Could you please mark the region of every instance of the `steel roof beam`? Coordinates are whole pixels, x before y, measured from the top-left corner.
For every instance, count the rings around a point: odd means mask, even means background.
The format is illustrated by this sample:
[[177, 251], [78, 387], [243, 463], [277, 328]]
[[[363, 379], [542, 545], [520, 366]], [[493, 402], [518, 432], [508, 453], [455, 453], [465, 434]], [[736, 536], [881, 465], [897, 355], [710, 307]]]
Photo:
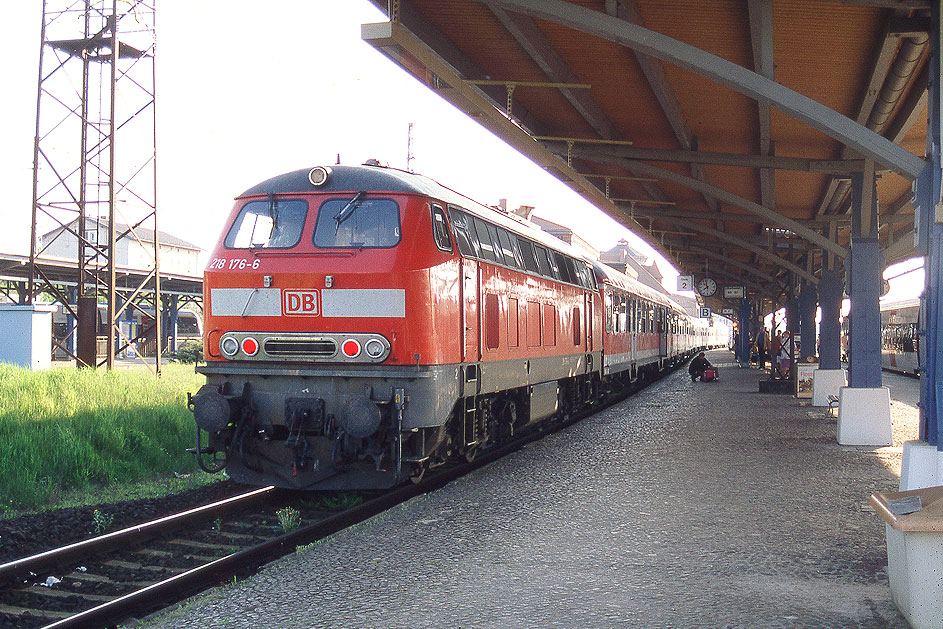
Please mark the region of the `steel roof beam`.
[[780, 257], [769, 251], [753, 245], [741, 238], [711, 227], [700, 225], [691, 221], [664, 217], [667, 221], [693, 231], [697, 231], [727, 242], [754, 253], [758, 256], [772, 262], [776, 265], [789, 270], [807, 279], [816, 284], [818, 280], [804, 269], [787, 260]]
[[[748, 4], [754, 63], [754, 68], [757, 73], [771, 80], [774, 79], [773, 44], [773, 11], [772, 0], [749, 0]], [[772, 155], [769, 102], [765, 99], [757, 99], [758, 115], [758, 129], [759, 151], [762, 156]], [[761, 204], [766, 207], [775, 210], [774, 176], [770, 169], [764, 168], [759, 170], [761, 198]]]
[[743, 209], [763, 219], [769, 223], [789, 230], [828, 251], [843, 258], [847, 256], [847, 250], [818, 232], [804, 226], [796, 221], [749, 200], [717, 187], [678, 173], [640, 162], [636, 162], [633, 168], [643, 174], [659, 178], [698, 191], [705, 190], [720, 200]]
[[[691, 150], [695, 145], [695, 137], [681, 108], [680, 103], [666, 74], [663, 67], [659, 61], [636, 50], [632, 51], [682, 149]], [[606, 2], [606, 13], [623, 20], [644, 27], [644, 22], [636, 0], [623, 0], [619, 2]], [[692, 177], [707, 182], [706, 174], [698, 164], [690, 163]], [[713, 211], [719, 211], [717, 200], [707, 194], [702, 194], [707, 205]]]
[[[398, 21], [432, 50], [446, 63], [464, 77], [471, 78], [479, 78], [485, 76], [486, 72], [464, 54], [445, 34], [430, 22], [406, 0], [397, 0], [399, 11]], [[500, 110], [505, 108], [507, 96], [506, 89], [502, 86], [488, 85], [480, 87], [480, 92], [486, 95]], [[516, 110], [515, 115], [522, 125], [539, 133], [544, 133], [548, 130], [526, 109], [521, 107]], [[370, 0], [378, 9], [389, 15], [390, 4], [389, 0]]]
[[[485, 2], [505, 28], [540, 68], [547, 77], [556, 82], [574, 84], [581, 82], [555, 50], [542, 32], [531, 18], [517, 14], [509, 14], [500, 7], [490, 2]], [[561, 94], [590, 126], [601, 136], [608, 139], [618, 139], [620, 135], [614, 126], [590, 94], [582, 90], [560, 89]]]
[[[536, 24], [531, 18], [518, 14], [509, 14], [494, 2], [485, 0], [486, 4], [506, 29], [545, 74], [554, 81], [569, 83], [578, 82], [578, 78], [556, 51]], [[568, 90], [561, 90], [563, 95], [590, 126], [603, 138], [610, 140], [618, 140], [622, 136], [590, 94]], [[644, 181], [639, 184], [651, 198], [658, 201], [667, 201], [667, 196], [656, 183]]]
[[680, 41], [620, 19], [561, 0], [492, 0], [507, 9], [569, 27], [640, 51], [706, 77], [754, 99], [764, 98], [777, 108], [833, 138], [851, 147], [861, 154], [910, 179], [915, 179], [925, 167], [924, 160], [865, 127], [816, 101], [732, 62]]
[[[796, 157], [753, 155], [729, 153], [660, 149], [631, 146], [603, 146], [595, 145], [591, 148], [580, 148], [581, 156], [587, 156], [593, 154], [639, 160], [675, 163], [697, 163], [710, 165], [797, 171], [821, 174], [849, 175], [863, 171], [864, 159], [826, 160]], [[555, 140], [543, 141], [556, 152], [566, 154], [567, 143]], [[579, 140], [575, 140], [575, 145], [579, 145]]]

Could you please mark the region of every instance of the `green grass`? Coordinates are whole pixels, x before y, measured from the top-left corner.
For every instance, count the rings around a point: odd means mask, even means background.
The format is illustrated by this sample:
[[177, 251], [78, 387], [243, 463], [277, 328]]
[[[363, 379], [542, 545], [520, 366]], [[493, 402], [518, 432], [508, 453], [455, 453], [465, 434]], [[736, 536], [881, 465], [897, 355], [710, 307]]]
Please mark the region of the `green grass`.
[[196, 471], [195, 458], [185, 450], [194, 444], [194, 427], [192, 415], [186, 408], [186, 391], [196, 392], [205, 379], [194, 372], [192, 365], [167, 364], [162, 367], [162, 376], [159, 380], [148, 369], [98, 370], [55, 368], [40, 373], [0, 363], [0, 516], [53, 506], [64, 497], [84, 493], [101, 494], [103, 488], [142, 483]]

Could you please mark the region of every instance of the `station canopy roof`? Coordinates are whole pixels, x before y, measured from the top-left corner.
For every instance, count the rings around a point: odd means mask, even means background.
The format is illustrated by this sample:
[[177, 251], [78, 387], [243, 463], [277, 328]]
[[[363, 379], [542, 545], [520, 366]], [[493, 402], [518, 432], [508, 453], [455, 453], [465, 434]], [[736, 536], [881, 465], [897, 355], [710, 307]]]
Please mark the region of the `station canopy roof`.
[[914, 255], [911, 183], [925, 162], [930, 15], [929, 0], [395, 0], [372, 0], [392, 17], [389, 23], [363, 25], [363, 38], [427, 85], [653, 245], [683, 273], [712, 277], [721, 285], [742, 285], [762, 296], [780, 295], [792, 277], [815, 282], [826, 252], [845, 258], [849, 244], [852, 180], [860, 173], [876, 172], [881, 246], [888, 263]]

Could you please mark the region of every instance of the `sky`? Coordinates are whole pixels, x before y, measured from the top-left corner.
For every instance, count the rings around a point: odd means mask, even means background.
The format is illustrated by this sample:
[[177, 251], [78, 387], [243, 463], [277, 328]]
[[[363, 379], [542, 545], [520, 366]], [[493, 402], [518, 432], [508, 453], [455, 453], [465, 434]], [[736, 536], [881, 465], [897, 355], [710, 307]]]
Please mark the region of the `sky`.
[[[536, 206], [536, 215], [572, 227], [595, 247], [606, 250], [625, 237], [650, 256], [651, 248], [496, 137], [423, 86], [359, 38], [361, 23], [384, 21], [386, 16], [365, 0], [341, 2], [325, 0], [277, 0], [272, 3], [192, 0], [185, 2], [158, 2], [157, 34], [158, 190], [160, 229], [207, 249], [215, 243], [237, 194], [276, 174], [323, 164], [359, 164], [372, 157], [393, 167], [406, 168], [408, 126], [413, 123], [413, 169], [485, 204], [493, 205], [503, 198], [512, 209], [522, 205]], [[2, 58], [19, 60], [5, 69], [10, 111], [0, 122], [4, 141], [0, 147], [0, 183], [8, 194], [4, 211], [11, 229], [0, 230], [0, 251], [28, 254], [38, 53], [42, 10], [38, 2], [17, 2], [7, 9], [10, 24], [17, 24], [0, 43]]]
[[[647, 255], [655, 255], [651, 247], [422, 85], [359, 38], [361, 23], [385, 21], [385, 15], [366, 0], [274, 0], [268, 3], [208, 0], [158, 1], [157, 35], [158, 191], [160, 229], [209, 250], [216, 241], [237, 194], [274, 175], [320, 164], [334, 164], [339, 154], [343, 164], [359, 164], [372, 157], [397, 168], [406, 168], [408, 125], [413, 122], [413, 169], [487, 205], [507, 198], [508, 207], [535, 206], [537, 215], [571, 228], [600, 251], [611, 248], [623, 237]], [[0, 119], [0, 185], [5, 192], [0, 252], [28, 254], [38, 55], [42, 12], [40, 2], [15, 2], [4, 8], [8, 26], [0, 43], [0, 58], [4, 59], [5, 113]], [[676, 270], [656, 255], [667, 289], [674, 289]], [[914, 276], [911, 272], [904, 278], [913, 293]]]

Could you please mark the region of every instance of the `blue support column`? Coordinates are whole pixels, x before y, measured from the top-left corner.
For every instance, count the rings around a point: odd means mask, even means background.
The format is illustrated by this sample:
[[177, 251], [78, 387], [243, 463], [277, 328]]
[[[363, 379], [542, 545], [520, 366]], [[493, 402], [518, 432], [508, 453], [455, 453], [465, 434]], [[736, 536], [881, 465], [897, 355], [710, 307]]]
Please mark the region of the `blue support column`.
[[921, 361], [920, 439], [937, 448], [937, 452], [943, 452], [943, 441], [939, 438], [943, 430], [943, 390], [943, 300], [940, 292], [943, 287], [943, 220], [937, 208], [941, 201], [941, 103], [943, 96], [941, 89], [941, 61], [940, 44], [941, 32], [939, 3], [932, 3], [932, 27], [930, 33], [931, 56], [929, 62], [929, 84], [927, 146], [928, 163], [917, 180], [914, 203], [917, 214], [917, 252], [926, 255], [925, 289], [922, 298], [922, 312], [925, 316], [923, 328], [925, 334], [920, 338]]
[[736, 349], [736, 356], [741, 365], [749, 365], [750, 359], [750, 346], [753, 335], [753, 331], [751, 327], [751, 304], [746, 298], [740, 301], [738, 312], [739, 343]]
[[876, 186], [872, 168], [863, 173], [856, 173], [852, 178], [852, 234], [849, 261], [849, 269], [851, 305], [849, 315], [849, 386], [853, 388], [878, 388], [882, 387], [880, 309], [879, 300], [883, 279], [884, 259], [878, 243], [877, 203]]
[[822, 312], [819, 343], [820, 369], [833, 370], [841, 369], [841, 336], [840, 319], [841, 307], [844, 289], [841, 273], [835, 269], [824, 269], [818, 286], [820, 307]]
[[803, 283], [799, 296], [798, 311], [801, 356], [795, 357], [799, 359], [817, 354], [816, 345], [816, 323], [815, 318], [818, 298], [816, 288], [813, 284]]

